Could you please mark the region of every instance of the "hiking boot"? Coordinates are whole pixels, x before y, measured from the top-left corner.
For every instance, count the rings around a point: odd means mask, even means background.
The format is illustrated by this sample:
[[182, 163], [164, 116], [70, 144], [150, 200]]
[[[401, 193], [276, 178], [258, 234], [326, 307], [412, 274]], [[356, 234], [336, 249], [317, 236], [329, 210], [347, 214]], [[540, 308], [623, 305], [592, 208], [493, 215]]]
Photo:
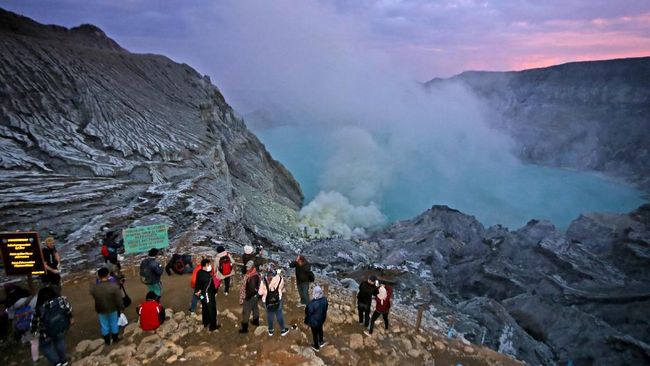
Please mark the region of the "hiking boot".
[[259, 326], [260, 325], [259, 318], [254, 318], [251, 322], [251, 324], [255, 326]]
[[118, 343], [120, 339], [119, 340], [118, 334], [112, 334], [112, 340], [113, 344]]
[[107, 335], [103, 336], [103, 337], [105, 344], [106, 345], [110, 345], [111, 337], [110, 335]]
[[248, 323], [241, 323], [241, 325], [239, 331], [240, 334], [248, 333]]
[[274, 330], [270, 329], [272, 330], [268, 330], [268, 334], [269, 336], [273, 336], [274, 334]]
[[281, 336], [284, 336], [290, 332], [290, 329], [288, 328], [284, 328], [281, 332]]

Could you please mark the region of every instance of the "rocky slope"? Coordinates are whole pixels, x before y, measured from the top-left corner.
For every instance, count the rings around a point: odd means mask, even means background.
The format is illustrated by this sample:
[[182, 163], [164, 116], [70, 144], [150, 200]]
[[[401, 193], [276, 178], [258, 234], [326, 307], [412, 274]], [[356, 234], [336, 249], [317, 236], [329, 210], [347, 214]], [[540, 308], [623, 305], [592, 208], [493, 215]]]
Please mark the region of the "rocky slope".
[[285, 168], [271, 157], [265, 148], [236, 115], [207, 76], [202, 76], [186, 64], [178, 64], [163, 56], [129, 53], [91, 24], [69, 29], [39, 24], [29, 19], [0, 9], [0, 218], [3, 230], [23, 230], [54, 231], [68, 261], [78, 263], [89, 257], [79, 254], [97, 247], [93, 243], [104, 225], [119, 231], [127, 225], [154, 222], [168, 222], [172, 242], [201, 242], [213, 237], [230, 238], [241, 242], [292, 234], [296, 210], [301, 206], [303, 197], [299, 185]]
[[551, 365], [572, 360], [575, 365], [618, 365], [647, 364], [650, 360], [650, 270], [650, 205], [646, 205], [627, 215], [590, 214], [581, 216], [572, 222], [565, 234], [548, 222], [533, 220], [519, 230], [512, 231], [500, 226], [486, 228], [473, 217], [444, 206], [435, 206], [414, 219], [396, 223], [365, 241], [352, 241], [340, 239], [323, 240], [306, 249], [309, 254], [318, 259], [325, 272], [340, 273], [348, 271], [349, 275], [358, 279], [374, 269], [382, 276], [391, 278], [396, 281], [401, 304], [425, 304], [427, 317], [434, 327], [446, 331], [452, 325], [463, 337], [477, 342], [483, 339], [485, 344], [533, 364]]
[[602, 61], [569, 63], [551, 67], [513, 72], [465, 72], [449, 79], [435, 79], [427, 83], [427, 87], [434, 87], [440, 83], [460, 82], [466, 85], [485, 101], [490, 113], [489, 120], [495, 128], [504, 131], [514, 139], [516, 155], [525, 160], [538, 164], [604, 172], [609, 175], [635, 184], [650, 192], [650, 83], [650, 57]]

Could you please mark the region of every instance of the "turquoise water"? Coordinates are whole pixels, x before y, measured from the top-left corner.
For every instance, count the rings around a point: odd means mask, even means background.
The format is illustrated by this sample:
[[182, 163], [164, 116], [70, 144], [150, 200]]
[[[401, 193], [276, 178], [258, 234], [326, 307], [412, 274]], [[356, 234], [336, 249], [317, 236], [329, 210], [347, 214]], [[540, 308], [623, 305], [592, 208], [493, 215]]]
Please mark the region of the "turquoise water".
[[[582, 212], [629, 212], [645, 202], [643, 193], [629, 186], [611, 181], [598, 174], [524, 164], [472, 159], [442, 165], [434, 143], [428, 148], [419, 148], [404, 155], [392, 169], [390, 181], [383, 186], [378, 205], [389, 221], [411, 218], [421, 213], [435, 204], [444, 204], [474, 216], [485, 225], [501, 224], [512, 229], [519, 228], [531, 219], [547, 219], [563, 229]], [[304, 127], [284, 126], [276, 128], [255, 131], [272, 155], [286, 166], [300, 183], [305, 195], [305, 204], [309, 203], [321, 189], [322, 175], [326, 168], [328, 160], [335, 152], [330, 136], [326, 131], [315, 132]]]

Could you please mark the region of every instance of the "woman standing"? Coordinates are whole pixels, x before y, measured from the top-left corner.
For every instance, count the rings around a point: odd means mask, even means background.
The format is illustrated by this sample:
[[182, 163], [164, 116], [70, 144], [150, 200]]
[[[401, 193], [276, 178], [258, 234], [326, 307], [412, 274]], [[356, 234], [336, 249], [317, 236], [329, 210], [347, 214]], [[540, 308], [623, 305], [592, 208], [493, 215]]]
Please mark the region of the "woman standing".
[[304, 256], [301, 255], [296, 258], [296, 261], [290, 263], [290, 268], [295, 268], [296, 278], [297, 287], [300, 298], [300, 303], [298, 306], [305, 306], [310, 302], [309, 295], [309, 284], [314, 281], [314, 273], [310, 270], [310, 265], [307, 261]]
[[69, 364], [65, 349], [65, 334], [73, 322], [71, 306], [64, 296], [58, 296], [54, 289], [48, 287], [44, 287], [39, 291], [34, 315], [32, 319], [31, 330], [34, 335], [39, 337], [40, 349], [51, 364], [64, 366]]

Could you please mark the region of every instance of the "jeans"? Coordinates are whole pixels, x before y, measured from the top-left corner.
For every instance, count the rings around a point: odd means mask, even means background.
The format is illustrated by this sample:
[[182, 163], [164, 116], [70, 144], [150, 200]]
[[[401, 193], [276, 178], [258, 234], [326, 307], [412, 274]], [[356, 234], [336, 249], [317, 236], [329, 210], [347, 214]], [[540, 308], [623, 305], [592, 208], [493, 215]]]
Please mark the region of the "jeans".
[[45, 338], [40, 340], [40, 350], [52, 365], [56, 365], [64, 362], [68, 359], [66, 358], [65, 345], [65, 335], [61, 334], [60, 336], [51, 338]]
[[313, 347], [320, 350], [320, 346], [323, 342], [323, 325], [321, 325], [316, 327], [311, 327], [312, 334], [313, 336], [313, 340], [314, 342]]
[[283, 330], [285, 329], [285, 325], [283, 315], [282, 305], [282, 301], [280, 301], [279, 308], [275, 311], [270, 311], [267, 307], [266, 311], [267, 317], [268, 329], [271, 333], [274, 329], [273, 325], [274, 319], [275, 318], [277, 318], [278, 324], [280, 325], [280, 329]]
[[370, 308], [371, 308], [370, 304], [358, 303], [358, 305], [359, 323], [363, 323], [364, 327], [368, 327], [370, 323]]
[[118, 325], [118, 312], [116, 311], [111, 313], [105, 314], [98, 314], [99, 320], [102, 336], [105, 336], [111, 334], [118, 334], [119, 330]]
[[190, 311], [193, 312], [195, 311], [199, 300], [199, 297], [194, 294], [192, 294], [192, 298], [191, 302]]
[[380, 315], [382, 316], [384, 321], [385, 327], [385, 329], [388, 329], [389, 325], [388, 318], [388, 312], [386, 313], [381, 313], [377, 311], [375, 311], [372, 316], [369, 327], [369, 333], [371, 333], [372, 334], [374, 326], [374, 322], [378, 319]]
[[300, 303], [304, 305], [308, 304], [310, 300], [309, 295], [309, 289], [310, 283], [308, 282], [297, 282], [297, 286], [300, 298]]
[[226, 277], [222, 280], [225, 287], [224, 290], [225, 293], [229, 293], [231, 282], [231, 277]]
[[259, 311], [258, 304], [259, 298], [257, 295], [249, 299], [244, 301], [242, 312], [242, 323], [248, 323], [252, 311], [254, 321], [259, 318]]
[[151, 291], [155, 293], [158, 298], [160, 298], [162, 295], [162, 284], [163, 283], [159, 282], [158, 283], [147, 285], [148, 291]]

